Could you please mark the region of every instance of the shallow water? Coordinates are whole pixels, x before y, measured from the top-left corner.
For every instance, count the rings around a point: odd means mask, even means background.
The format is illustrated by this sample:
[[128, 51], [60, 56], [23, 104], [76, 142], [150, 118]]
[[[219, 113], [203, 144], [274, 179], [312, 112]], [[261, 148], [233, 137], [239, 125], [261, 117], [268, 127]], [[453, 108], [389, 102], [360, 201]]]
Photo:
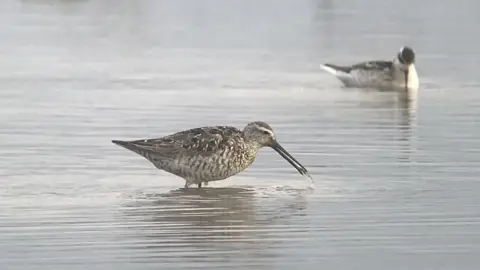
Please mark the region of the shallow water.
[[[477, 269], [480, 249], [480, 142], [479, 135], [480, 81], [477, 75], [480, 41], [475, 33], [480, 22], [474, 6], [451, 1], [330, 1], [222, 1], [218, 0], [144, 1], [59, 1], [10, 0], [0, 3], [0, 243], [0, 269], [20, 269], [208, 269], [223, 267], [240, 269], [368, 269]], [[203, 190], [183, 189], [183, 180], [157, 170], [144, 159], [109, 142], [113, 139], [133, 139], [157, 137], [191, 127], [227, 124], [242, 128], [248, 121], [264, 120], [275, 128], [279, 142], [307, 167], [315, 180], [315, 189], [275, 152], [264, 148], [250, 169], [228, 180], [212, 183]], [[415, 47], [422, 89], [407, 102], [393, 93], [347, 89], [318, 67], [321, 62], [351, 63], [368, 59], [390, 59], [404, 43]]]

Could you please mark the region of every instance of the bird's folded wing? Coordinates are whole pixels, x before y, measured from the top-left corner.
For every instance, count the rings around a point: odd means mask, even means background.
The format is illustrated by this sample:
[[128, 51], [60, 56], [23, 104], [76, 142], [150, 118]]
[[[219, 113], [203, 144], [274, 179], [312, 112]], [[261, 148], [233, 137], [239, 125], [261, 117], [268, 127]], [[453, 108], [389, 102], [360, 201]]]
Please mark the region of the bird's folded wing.
[[198, 128], [184, 131], [160, 138], [150, 139], [131, 141], [132, 144], [147, 151], [149, 151], [161, 155], [170, 156], [180, 154], [207, 154], [218, 150], [226, 144], [232, 136], [238, 133], [239, 134], [238, 130], [229, 130], [229, 127], [209, 127], [207, 128]]
[[356, 64], [352, 66], [352, 69], [375, 70], [382, 70], [391, 68], [392, 64], [392, 62], [390, 61], [384, 61], [378, 60], [380, 61], [371, 61], [363, 62]]

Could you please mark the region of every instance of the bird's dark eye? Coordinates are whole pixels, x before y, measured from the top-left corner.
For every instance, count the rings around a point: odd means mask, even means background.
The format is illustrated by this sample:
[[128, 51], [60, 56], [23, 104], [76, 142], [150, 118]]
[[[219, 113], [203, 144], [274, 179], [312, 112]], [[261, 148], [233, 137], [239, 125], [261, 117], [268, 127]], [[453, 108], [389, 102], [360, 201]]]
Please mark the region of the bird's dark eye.
[[262, 131], [262, 133], [266, 135], [270, 135], [270, 132], [266, 131]]

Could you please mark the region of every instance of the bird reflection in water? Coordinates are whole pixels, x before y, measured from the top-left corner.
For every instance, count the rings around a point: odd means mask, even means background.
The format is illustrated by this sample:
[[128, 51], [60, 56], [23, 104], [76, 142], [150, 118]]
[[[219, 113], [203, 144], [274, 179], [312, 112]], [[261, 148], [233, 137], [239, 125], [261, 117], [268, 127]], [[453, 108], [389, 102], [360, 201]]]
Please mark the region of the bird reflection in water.
[[[201, 189], [176, 189], [165, 194], [141, 195], [136, 197], [134, 202], [127, 203], [122, 210], [122, 220], [128, 223], [128, 231], [125, 236], [134, 238], [137, 244], [131, 248], [140, 248], [144, 252], [148, 252], [150, 257], [161, 258], [162, 262], [171, 257], [173, 251], [177, 256], [193, 258], [202, 258], [201, 254], [208, 253], [209, 259], [224, 260], [230, 263], [234, 260], [244, 258], [254, 260], [264, 258], [270, 258], [279, 256], [274, 250], [279, 241], [284, 241], [289, 235], [281, 235], [282, 240], [276, 239], [278, 232], [269, 232], [275, 224], [285, 225], [296, 216], [302, 215], [306, 207], [305, 197], [299, 196], [287, 196], [280, 199], [274, 195], [264, 198], [257, 196], [259, 190], [246, 188], [207, 188]], [[230, 256], [224, 256], [228, 253], [234, 253], [234, 259]]]

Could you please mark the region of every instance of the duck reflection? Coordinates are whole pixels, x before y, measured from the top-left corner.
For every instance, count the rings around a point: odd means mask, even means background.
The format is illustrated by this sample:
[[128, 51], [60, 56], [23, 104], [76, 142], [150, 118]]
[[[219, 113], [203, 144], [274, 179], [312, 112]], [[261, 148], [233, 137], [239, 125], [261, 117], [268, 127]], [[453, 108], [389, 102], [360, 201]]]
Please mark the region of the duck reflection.
[[251, 259], [277, 256], [274, 246], [279, 242], [266, 226], [285, 221], [305, 210], [305, 201], [297, 197], [282, 204], [277, 200], [270, 200], [256, 197], [256, 190], [245, 188], [216, 188], [186, 189], [182, 188], [164, 194], [140, 195], [132, 202], [125, 205], [123, 209], [123, 218], [129, 225], [129, 230], [126, 236], [135, 238], [135, 242], [141, 241], [141, 245], [135, 245], [143, 250], [148, 249], [149, 257], [156, 256], [164, 258], [166, 251], [178, 250], [181, 256], [195, 257], [202, 253], [207, 252], [218, 260], [226, 260], [230, 262], [232, 258], [224, 256], [226, 252], [235, 252], [235, 257], [246, 257]]
[[412, 162], [412, 156], [415, 151], [415, 144], [417, 120], [417, 106], [418, 100], [416, 95], [394, 92], [385, 92], [374, 90], [364, 89], [360, 89], [359, 94], [359, 99], [352, 101], [348, 101], [348, 103], [355, 103], [354, 106], [362, 110], [354, 110], [356, 116], [359, 120], [355, 123], [362, 127], [369, 127], [362, 130], [362, 135], [370, 134], [365, 137], [369, 144], [385, 143], [386, 147], [392, 147], [393, 153], [398, 154], [395, 158], [399, 163], [408, 163]]
[[397, 160], [401, 163], [412, 163], [412, 156], [415, 151], [414, 146], [415, 144], [414, 139], [415, 137], [416, 117], [417, 97], [415, 96], [403, 94], [398, 94], [397, 99], [397, 103], [396, 126], [398, 131], [398, 135], [395, 140], [398, 142], [400, 154]]
[[413, 95], [404, 93], [380, 93], [376, 92], [380, 95], [378, 100], [369, 102], [369, 106], [370, 108], [374, 107], [382, 112], [377, 117], [378, 122], [383, 122], [386, 127], [390, 128], [395, 132], [390, 133], [396, 143], [398, 151], [397, 161], [400, 163], [412, 163], [412, 156], [415, 151], [414, 147], [415, 143], [415, 131], [417, 119], [417, 95]]

